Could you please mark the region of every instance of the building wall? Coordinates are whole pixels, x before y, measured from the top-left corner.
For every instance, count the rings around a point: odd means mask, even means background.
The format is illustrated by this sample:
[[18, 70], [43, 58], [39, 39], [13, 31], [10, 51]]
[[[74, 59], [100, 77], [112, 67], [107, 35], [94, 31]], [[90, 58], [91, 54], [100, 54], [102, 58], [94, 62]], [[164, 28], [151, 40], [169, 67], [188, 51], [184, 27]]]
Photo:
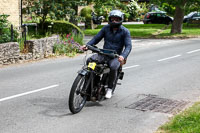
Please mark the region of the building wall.
[[15, 27], [19, 27], [21, 24], [21, 16], [20, 18], [21, 10], [21, 0], [0, 0], [0, 12], [1, 16], [3, 14], [11, 15], [8, 18], [9, 22], [11, 22], [14, 26]]

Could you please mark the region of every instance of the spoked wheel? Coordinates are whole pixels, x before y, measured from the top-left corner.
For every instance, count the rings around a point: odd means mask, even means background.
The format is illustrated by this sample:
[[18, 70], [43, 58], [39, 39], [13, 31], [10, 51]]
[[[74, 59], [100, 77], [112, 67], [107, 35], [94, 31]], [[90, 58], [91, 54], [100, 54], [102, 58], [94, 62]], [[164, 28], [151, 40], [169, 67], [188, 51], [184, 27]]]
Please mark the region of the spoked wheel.
[[75, 114], [81, 111], [84, 106], [86, 102], [87, 96], [88, 95], [84, 94], [86, 90], [82, 90], [84, 89], [85, 80], [85, 76], [81, 75], [78, 75], [75, 80], [72, 86], [69, 97], [69, 108], [72, 113]]
[[106, 94], [105, 89], [106, 88], [102, 87], [100, 88], [99, 89], [97, 93], [98, 95], [97, 96], [97, 100], [100, 101], [104, 100], [105, 98], [105, 92]]

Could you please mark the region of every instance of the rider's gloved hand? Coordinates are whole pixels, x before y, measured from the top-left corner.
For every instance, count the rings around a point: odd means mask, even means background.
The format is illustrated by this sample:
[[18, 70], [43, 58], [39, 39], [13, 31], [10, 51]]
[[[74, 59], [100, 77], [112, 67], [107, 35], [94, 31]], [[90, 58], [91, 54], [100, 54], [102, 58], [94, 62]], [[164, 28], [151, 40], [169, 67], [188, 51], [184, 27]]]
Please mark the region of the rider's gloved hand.
[[80, 48], [84, 51], [87, 51], [88, 49], [86, 45], [84, 45]]

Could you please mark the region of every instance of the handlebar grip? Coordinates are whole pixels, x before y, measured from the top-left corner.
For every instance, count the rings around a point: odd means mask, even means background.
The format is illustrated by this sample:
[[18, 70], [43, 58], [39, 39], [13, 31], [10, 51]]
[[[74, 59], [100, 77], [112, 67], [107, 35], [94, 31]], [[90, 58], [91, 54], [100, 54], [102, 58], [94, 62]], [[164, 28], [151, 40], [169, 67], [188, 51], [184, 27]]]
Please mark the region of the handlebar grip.
[[119, 57], [121, 55], [115, 54], [115, 57]]

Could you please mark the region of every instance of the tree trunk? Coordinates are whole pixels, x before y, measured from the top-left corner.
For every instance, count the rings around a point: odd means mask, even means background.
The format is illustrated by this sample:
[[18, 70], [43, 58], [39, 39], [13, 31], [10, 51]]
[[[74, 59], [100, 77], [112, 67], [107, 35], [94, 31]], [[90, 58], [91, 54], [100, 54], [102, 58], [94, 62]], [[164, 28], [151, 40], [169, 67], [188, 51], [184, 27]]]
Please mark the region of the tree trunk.
[[172, 25], [171, 32], [173, 34], [177, 33], [181, 33], [182, 32], [182, 28], [184, 13], [184, 7], [186, 3], [184, 0], [181, 5], [177, 5], [175, 11], [174, 20]]

